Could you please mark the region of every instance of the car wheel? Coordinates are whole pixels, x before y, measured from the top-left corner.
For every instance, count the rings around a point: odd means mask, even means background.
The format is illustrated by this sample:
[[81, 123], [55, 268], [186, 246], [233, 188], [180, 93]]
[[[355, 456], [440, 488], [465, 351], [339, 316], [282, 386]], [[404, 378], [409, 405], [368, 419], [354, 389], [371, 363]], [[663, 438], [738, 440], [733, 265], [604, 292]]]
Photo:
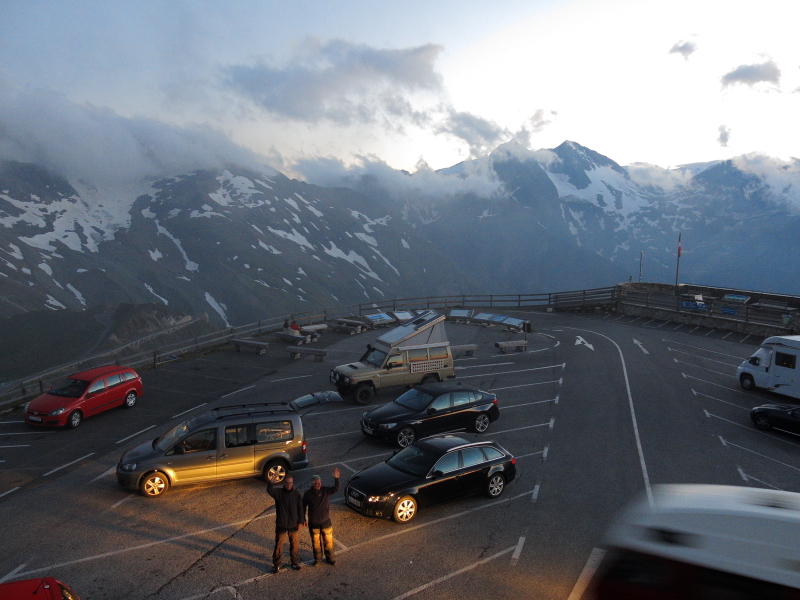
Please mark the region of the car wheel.
[[67, 428], [73, 429], [78, 427], [82, 421], [82, 414], [79, 410], [75, 410], [68, 415], [66, 423]]
[[123, 406], [125, 408], [133, 408], [136, 403], [137, 397], [135, 393], [131, 391], [126, 395]]
[[408, 446], [414, 442], [415, 438], [415, 434], [414, 430], [410, 427], [404, 427], [397, 433], [396, 442], [399, 447], [404, 448]]
[[161, 496], [169, 490], [169, 480], [163, 473], [156, 471], [145, 476], [140, 483], [140, 490], [143, 495], [148, 498], [153, 498]]
[[481, 433], [485, 432], [488, 428], [490, 423], [490, 417], [485, 413], [480, 413], [476, 418], [474, 423], [473, 428], [476, 433]]
[[371, 385], [366, 383], [362, 383], [357, 386], [354, 393], [354, 398], [357, 404], [362, 405], [368, 404], [374, 398], [375, 394], [375, 390]]
[[399, 499], [395, 505], [393, 512], [393, 519], [399, 523], [407, 523], [413, 519], [417, 512], [417, 502], [412, 496], [404, 496]]
[[439, 382], [439, 380], [437, 376], [433, 374], [428, 374], [423, 377], [421, 381], [421, 385], [425, 385]]
[[505, 477], [500, 473], [494, 473], [489, 479], [487, 483], [486, 492], [487, 496], [491, 498], [498, 498], [502, 493], [505, 486]]
[[275, 475], [275, 483], [281, 483], [285, 478], [287, 474], [287, 467], [284, 461], [278, 460], [273, 460], [268, 463], [264, 469], [263, 476], [265, 481], [269, 482], [269, 475]]
[[772, 428], [772, 424], [766, 414], [762, 413], [757, 413], [754, 418], [754, 423], [756, 427], [762, 430], [768, 430]]
[[748, 374], [743, 374], [740, 378], [740, 383], [742, 388], [746, 390], [752, 390], [756, 387], [752, 376]]

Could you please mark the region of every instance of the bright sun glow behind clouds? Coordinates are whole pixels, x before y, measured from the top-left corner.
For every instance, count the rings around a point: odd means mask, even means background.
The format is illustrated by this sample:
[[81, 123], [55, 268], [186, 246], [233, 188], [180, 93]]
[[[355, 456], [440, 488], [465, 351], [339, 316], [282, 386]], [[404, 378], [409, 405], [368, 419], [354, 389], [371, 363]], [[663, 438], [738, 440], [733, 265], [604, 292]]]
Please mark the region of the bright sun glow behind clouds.
[[[0, 4], [0, 132], [14, 132], [14, 140], [0, 138], [0, 148], [23, 148], [31, 156], [50, 146], [48, 132], [64, 130], [57, 118], [91, 104], [97, 127], [127, 118], [126, 131], [156, 131], [158, 122], [170, 127], [215, 128], [289, 174], [296, 163], [330, 156], [348, 165], [366, 155], [413, 172], [421, 162], [438, 169], [486, 152], [514, 137], [534, 149], [555, 147], [567, 139], [583, 144], [621, 163], [649, 162], [665, 166], [718, 159], [760, 151], [777, 157], [799, 156], [800, 46], [795, 42], [796, 0], [750, 2], [716, 0], [656, 2], [652, 0], [498, 0], [493, 4], [451, 0], [387, 4], [355, 0], [335, 4], [308, 0], [292, 4], [270, 0], [190, 1], [11, 0]], [[45, 124], [24, 100], [34, 90], [54, 121]], [[142, 133], [135, 140], [146, 154], [153, 145]], [[25, 115], [26, 122], [8, 123], [9, 115]], [[189, 139], [172, 129], [170, 140]]]

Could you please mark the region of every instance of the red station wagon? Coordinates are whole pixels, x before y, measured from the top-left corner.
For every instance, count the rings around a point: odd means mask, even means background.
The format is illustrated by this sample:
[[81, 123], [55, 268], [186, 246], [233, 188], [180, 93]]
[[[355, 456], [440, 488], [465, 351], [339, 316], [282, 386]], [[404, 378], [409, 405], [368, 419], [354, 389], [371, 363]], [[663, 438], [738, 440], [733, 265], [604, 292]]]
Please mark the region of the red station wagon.
[[77, 428], [83, 419], [117, 406], [132, 408], [142, 391], [142, 382], [137, 373], [131, 368], [111, 365], [96, 368], [70, 375], [46, 393], [38, 397], [26, 405], [24, 412], [25, 422], [35, 426], [65, 426], [69, 428]]
[[4, 583], [0, 584], [0, 597], [3, 600], [80, 600], [77, 595], [66, 585], [51, 577], [33, 579]]

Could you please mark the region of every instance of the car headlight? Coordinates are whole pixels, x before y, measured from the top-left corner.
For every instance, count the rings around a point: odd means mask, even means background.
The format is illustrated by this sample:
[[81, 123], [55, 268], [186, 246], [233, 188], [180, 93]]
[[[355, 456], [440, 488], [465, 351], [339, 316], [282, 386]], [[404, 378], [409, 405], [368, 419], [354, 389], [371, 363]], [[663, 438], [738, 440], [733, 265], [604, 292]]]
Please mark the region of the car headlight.
[[65, 408], [61, 407], [61, 408], [56, 409], [47, 414], [49, 415], [47, 416], [57, 416], [61, 414], [65, 411]]
[[373, 503], [378, 502], [384, 502], [388, 501], [389, 497], [390, 496], [372, 496], [368, 497], [367, 502]]
[[382, 429], [386, 430], [394, 428], [397, 424], [398, 423], [386, 423], [382, 424], [379, 424], [378, 427]]
[[137, 463], [126, 463], [120, 465], [120, 470], [123, 471], [130, 472], [135, 471], [137, 467]]

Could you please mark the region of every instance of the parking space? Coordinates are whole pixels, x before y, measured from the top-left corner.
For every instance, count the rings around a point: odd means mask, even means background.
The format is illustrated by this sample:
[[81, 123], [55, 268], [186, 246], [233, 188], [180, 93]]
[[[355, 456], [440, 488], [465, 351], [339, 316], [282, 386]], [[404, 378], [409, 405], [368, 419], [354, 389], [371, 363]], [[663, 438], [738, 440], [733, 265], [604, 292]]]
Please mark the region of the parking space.
[[[753, 348], [715, 332], [705, 335], [673, 328], [676, 324], [593, 317], [534, 315], [536, 334], [528, 334], [527, 351], [499, 354], [493, 343], [519, 336], [497, 328], [446, 324], [452, 344], [478, 344], [476, 355], [455, 357], [457, 381], [497, 394], [500, 416], [484, 434], [458, 432], [467, 439], [493, 439], [516, 456], [517, 477], [497, 500], [478, 496], [423, 509], [409, 525], [364, 517], [343, 504], [344, 484], [353, 473], [389, 458], [396, 448], [362, 435], [359, 421], [366, 408], [348, 401], [321, 407], [303, 417], [310, 467], [294, 473], [296, 485], [304, 491], [315, 473], [329, 486], [334, 468], [340, 469], [343, 483], [332, 508], [339, 564], [273, 576], [270, 572], [274, 509], [263, 482], [257, 478], [172, 488], [162, 499], [150, 500], [116, 486], [114, 467], [123, 449], [151, 438], [185, 416], [222, 404], [289, 399], [327, 388], [330, 367], [357, 359], [376, 332], [330, 339], [325, 362], [291, 361], [280, 346], [263, 355], [226, 350], [168, 364], [144, 373], [146, 394], [133, 411], [112, 411], [88, 420], [73, 432], [30, 431], [10, 417], [0, 433], [30, 434], [0, 437], [3, 472], [0, 507], [9, 526], [0, 571], [26, 577], [48, 572], [59, 575], [88, 597], [228, 598], [307, 597], [309, 587], [330, 598], [395, 598], [488, 597], [567, 599], [584, 565], [617, 507], [650, 484], [678, 481], [730, 482], [798, 491], [797, 437], [777, 432], [762, 433], [751, 425], [747, 410], [774, 397], [764, 392], [743, 392], [732, 373]], [[391, 402], [404, 389], [381, 390], [370, 405]], [[301, 534], [301, 559], [310, 561], [311, 551], [307, 534]]]

